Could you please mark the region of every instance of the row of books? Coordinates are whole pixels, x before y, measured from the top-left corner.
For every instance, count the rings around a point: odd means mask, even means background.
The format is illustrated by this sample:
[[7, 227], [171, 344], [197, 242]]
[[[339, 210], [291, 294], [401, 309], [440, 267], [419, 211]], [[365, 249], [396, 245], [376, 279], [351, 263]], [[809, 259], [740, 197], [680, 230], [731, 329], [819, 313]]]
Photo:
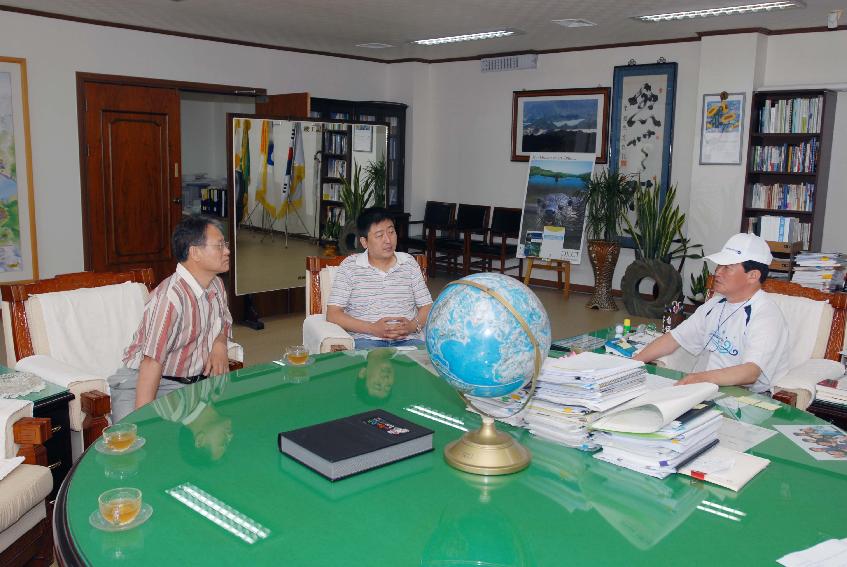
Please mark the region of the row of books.
[[183, 214], [203, 214], [212, 215], [224, 218], [227, 216], [227, 197], [226, 180], [201, 179], [184, 181], [182, 187]]
[[346, 155], [348, 148], [348, 137], [345, 132], [325, 132], [323, 135], [323, 151], [327, 153], [342, 155]]
[[817, 138], [795, 145], [784, 144], [780, 146], [754, 146], [752, 159], [754, 171], [763, 172], [816, 173], [819, 144]]
[[795, 266], [791, 281], [803, 286], [824, 291], [836, 291], [844, 288], [845, 274], [847, 270], [847, 256], [837, 252], [811, 253], [806, 252], [796, 255]]
[[812, 211], [814, 207], [814, 201], [815, 183], [789, 184], [769, 184], [755, 183], [751, 191], [751, 207], [756, 208], [801, 211]]
[[341, 199], [342, 184], [336, 183], [324, 182], [322, 192], [322, 199], [325, 200], [340, 201]]
[[820, 133], [823, 102], [823, 97], [805, 98], [766, 100], [759, 112], [759, 133]]
[[801, 222], [795, 217], [771, 216], [759, 216], [758, 229], [759, 236], [768, 241], [779, 242], [796, 242], [802, 238]]
[[201, 213], [217, 216], [223, 218], [227, 217], [227, 192], [226, 188], [210, 187], [201, 190]]
[[347, 161], [343, 159], [338, 159], [330, 158], [325, 161], [327, 169], [326, 177], [342, 178], [346, 178], [347, 174]]

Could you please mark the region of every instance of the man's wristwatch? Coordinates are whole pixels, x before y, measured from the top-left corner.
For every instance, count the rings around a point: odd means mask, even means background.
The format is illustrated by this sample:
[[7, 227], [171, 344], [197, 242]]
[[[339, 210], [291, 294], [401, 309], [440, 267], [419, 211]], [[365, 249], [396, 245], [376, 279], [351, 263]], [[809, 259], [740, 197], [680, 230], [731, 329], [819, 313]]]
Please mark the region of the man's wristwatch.
[[422, 332], [422, 328], [417, 316], [414, 317], [414, 322], [416, 326], [416, 331], [417, 333], [421, 333]]

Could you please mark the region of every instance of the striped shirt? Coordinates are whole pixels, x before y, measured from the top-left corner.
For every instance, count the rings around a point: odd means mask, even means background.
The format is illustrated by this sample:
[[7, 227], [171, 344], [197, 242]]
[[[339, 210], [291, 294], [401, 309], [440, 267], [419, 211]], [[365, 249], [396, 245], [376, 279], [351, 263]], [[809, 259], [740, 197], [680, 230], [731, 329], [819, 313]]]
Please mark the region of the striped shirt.
[[156, 412], [162, 419], [187, 425], [194, 421], [208, 405], [214, 403], [222, 397], [229, 380], [229, 375], [211, 377], [194, 384], [179, 388], [169, 395], [158, 398], [153, 401], [153, 406]]
[[226, 291], [220, 278], [215, 276], [207, 289], [203, 288], [182, 264], [178, 264], [175, 273], [161, 282], [148, 299], [141, 322], [124, 354], [123, 361], [126, 368], [139, 369], [145, 355], [162, 364], [162, 374], [166, 376], [185, 377], [202, 374], [215, 340], [223, 330], [227, 338], [231, 337], [232, 318], [228, 308]]
[[[369, 322], [374, 322], [382, 318], [394, 316], [411, 320], [417, 315], [418, 309], [432, 303], [432, 299], [419, 266], [412, 255], [395, 251], [396, 262], [386, 273], [370, 265], [367, 250], [363, 253], [351, 255], [341, 263], [333, 281], [333, 287], [327, 303], [341, 307], [349, 315], [357, 319]], [[363, 338], [382, 339], [365, 333], [350, 333], [353, 338]], [[422, 333], [412, 333], [407, 338], [423, 340]]]

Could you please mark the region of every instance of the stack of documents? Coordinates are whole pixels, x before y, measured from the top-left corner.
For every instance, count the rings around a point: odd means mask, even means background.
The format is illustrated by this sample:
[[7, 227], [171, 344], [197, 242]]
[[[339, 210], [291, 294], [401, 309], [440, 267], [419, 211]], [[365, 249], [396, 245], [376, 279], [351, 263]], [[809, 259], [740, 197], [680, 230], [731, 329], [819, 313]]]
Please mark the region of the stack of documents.
[[817, 383], [815, 400], [824, 402], [835, 405], [843, 406], [847, 406], [847, 376], [843, 376], [837, 379], [833, 379], [823, 380]]
[[545, 360], [540, 374], [535, 395], [523, 417], [530, 431], [539, 437], [568, 446], [591, 451], [597, 447], [591, 438], [591, 432], [588, 426], [605, 412], [646, 392], [646, 372], [643, 363], [608, 355], [584, 352], [574, 356]]
[[836, 252], [826, 253], [811, 253], [805, 252], [798, 255], [795, 260], [795, 268], [791, 281], [803, 286], [825, 291], [832, 291], [842, 289], [844, 285], [845, 272], [847, 268], [847, 256]]
[[594, 457], [656, 478], [665, 478], [718, 444], [718, 432], [722, 424], [721, 412], [715, 409], [713, 402], [703, 402], [717, 393], [717, 386], [709, 383], [699, 383], [680, 386], [673, 386], [651, 391], [607, 413], [591, 425], [595, 429], [594, 440], [604, 449]]

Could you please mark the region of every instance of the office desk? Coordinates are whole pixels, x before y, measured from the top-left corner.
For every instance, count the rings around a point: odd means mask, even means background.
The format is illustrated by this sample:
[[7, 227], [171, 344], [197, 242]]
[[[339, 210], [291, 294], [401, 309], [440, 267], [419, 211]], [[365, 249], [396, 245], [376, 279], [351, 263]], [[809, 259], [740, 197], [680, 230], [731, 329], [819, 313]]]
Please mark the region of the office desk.
[[[591, 455], [533, 438], [527, 431], [500, 426], [520, 439], [534, 453], [531, 467], [514, 475], [486, 478], [454, 470], [443, 461], [442, 448], [463, 432], [405, 410], [418, 404], [462, 420], [470, 429], [479, 423], [449, 386], [404, 357], [368, 367], [364, 357], [337, 353], [320, 356], [314, 365], [293, 369], [261, 364], [214, 379], [216, 395], [207, 401], [230, 427], [206, 430], [206, 437], [222, 438], [225, 451], [218, 461], [202, 461], [192, 455], [193, 439], [184, 426], [162, 419], [149, 404], [130, 416], [148, 442], [139, 452], [109, 458], [89, 448], [61, 487], [53, 525], [59, 558], [65, 564], [166, 566], [171, 565], [350, 565], [355, 566], [468, 565], [553, 566], [572, 564], [665, 565], [676, 564], [749, 565], [771, 563], [778, 557], [834, 537], [847, 537], [847, 463], [816, 462], [779, 433], [751, 451], [772, 460], [771, 465], [738, 493], [676, 475], [660, 481], [593, 459]], [[435, 451], [333, 483], [278, 453], [278, 432], [364, 411], [379, 406], [435, 430]], [[166, 490], [188, 481], [270, 529], [270, 537], [249, 546], [166, 494]], [[101, 533], [87, 522], [101, 491], [120, 486], [139, 487], [155, 511], [147, 523], [125, 533]], [[823, 423], [813, 416], [785, 406], [764, 423]], [[732, 510], [724, 517], [705, 511], [704, 500]], [[384, 393], [393, 379], [389, 395], [382, 400], [372, 395], [378, 381]]]

